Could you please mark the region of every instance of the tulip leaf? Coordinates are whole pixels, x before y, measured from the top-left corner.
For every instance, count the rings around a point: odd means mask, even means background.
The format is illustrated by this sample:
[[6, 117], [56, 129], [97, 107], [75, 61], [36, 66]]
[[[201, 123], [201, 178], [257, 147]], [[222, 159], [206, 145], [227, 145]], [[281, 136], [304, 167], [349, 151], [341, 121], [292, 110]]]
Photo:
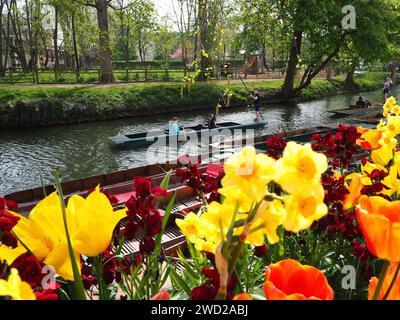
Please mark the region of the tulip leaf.
[[163, 218], [161, 231], [157, 234], [156, 239], [156, 243], [154, 252], [156, 256], [158, 255], [161, 249], [161, 245], [162, 235], [164, 234], [165, 228], [169, 219], [173, 205], [174, 205], [176, 198], [176, 191], [170, 200], [165, 211], [164, 217]]
[[171, 264], [170, 266], [170, 272], [171, 280], [172, 280], [177, 283], [177, 284], [186, 294], [190, 295], [191, 291], [190, 287], [187, 284], [181, 276], [177, 274], [177, 273], [172, 266]]

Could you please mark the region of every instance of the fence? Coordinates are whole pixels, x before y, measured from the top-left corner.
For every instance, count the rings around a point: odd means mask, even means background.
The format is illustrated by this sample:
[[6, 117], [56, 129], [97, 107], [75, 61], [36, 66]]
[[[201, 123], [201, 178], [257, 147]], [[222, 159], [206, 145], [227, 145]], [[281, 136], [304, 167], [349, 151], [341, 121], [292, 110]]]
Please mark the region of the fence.
[[[100, 68], [92, 68], [88, 69], [82, 69], [78, 71], [73, 69], [57, 71], [50, 70], [25, 71], [21, 69], [7, 69], [4, 74], [0, 77], [0, 84], [25, 84], [29, 83], [36, 84], [58, 84], [67, 83], [71, 84], [84, 83], [97, 83], [100, 78]], [[186, 68], [182, 69], [120, 69], [112, 70], [117, 81], [123, 83], [148, 82], [155, 81], [174, 82], [181, 82], [185, 76], [195, 76], [195, 71]], [[232, 79], [237, 79], [239, 76], [247, 78], [264, 79], [280, 79], [284, 78], [285, 74], [282, 70], [264, 70], [264, 73], [250, 74], [242, 74], [240, 68], [214, 68], [209, 74], [209, 79], [216, 80], [227, 79], [228, 75]], [[326, 72], [322, 71], [319, 76], [326, 77]]]

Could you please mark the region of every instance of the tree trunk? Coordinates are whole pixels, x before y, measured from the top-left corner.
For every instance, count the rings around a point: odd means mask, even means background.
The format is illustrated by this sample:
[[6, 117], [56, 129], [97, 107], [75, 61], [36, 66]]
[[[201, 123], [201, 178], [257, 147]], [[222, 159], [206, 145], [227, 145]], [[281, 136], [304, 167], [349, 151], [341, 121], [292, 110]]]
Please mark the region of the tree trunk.
[[73, 13], [72, 16], [71, 22], [72, 34], [73, 46], [74, 50], [75, 66], [78, 78], [80, 75], [80, 68], [78, 52], [77, 46], [76, 35], [75, 17], [75, 13]]
[[59, 61], [58, 42], [58, 23], [59, 13], [58, 6], [54, 6], [55, 14], [55, 26], [53, 36], [53, 42], [54, 50], [55, 62], [54, 67], [56, 78], [57, 81], [59, 70]]
[[126, 35], [125, 52], [125, 57], [126, 67], [129, 71], [130, 67], [130, 58], [129, 45], [130, 29], [128, 24], [126, 27]]
[[303, 35], [303, 31], [295, 31], [293, 36], [292, 45], [290, 51], [288, 63], [286, 73], [284, 84], [282, 88], [282, 93], [283, 97], [289, 99], [294, 97], [294, 88], [295, 78], [297, 71], [297, 66], [299, 61], [299, 57], [301, 52], [301, 47]]
[[332, 63], [329, 63], [325, 70], [326, 70], [326, 78], [328, 81], [332, 80], [333, 74], [333, 70], [331, 64]]
[[3, 64], [3, 15], [4, 1], [2, 0], [0, 0], [0, 77], [4, 77], [5, 75], [5, 67]]
[[108, 16], [108, 0], [97, 0], [96, 3], [97, 18], [99, 30], [100, 52], [100, 77], [99, 81], [102, 83], [108, 83], [115, 82], [112, 67], [112, 57], [110, 47], [109, 31]]
[[200, 66], [201, 72], [199, 75], [199, 80], [206, 80], [208, 72], [207, 70], [210, 66], [209, 47], [207, 43], [207, 39], [208, 33], [207, 35], [208, 23], [207, 10], [208, 0], [199, 0], [198, 18], [199, 30], [199, 34], [198, 49], [199, 51], [198, 55], [200, 58]]
[[346, 75], [345, 84], [345, 88], [349, 90], [353, 90], [355, 89], [354, 74], [354, 70], [350, 70]]
[[[28, 66], [27, 62], [24, 48], [22, 40], [21, 31], [18, 14], [19, 9], [18, 8], [16, 2], [16, 0], [11, 1], [10, 10], [13, 11], [11, 16], [12, 29], [14, 33], [14, 44], [12, 49], [17, 55], [19, 61], [24, 72], [28, 71]], [[12, 46], [11, 42], [10, 41], [10, 46]]]

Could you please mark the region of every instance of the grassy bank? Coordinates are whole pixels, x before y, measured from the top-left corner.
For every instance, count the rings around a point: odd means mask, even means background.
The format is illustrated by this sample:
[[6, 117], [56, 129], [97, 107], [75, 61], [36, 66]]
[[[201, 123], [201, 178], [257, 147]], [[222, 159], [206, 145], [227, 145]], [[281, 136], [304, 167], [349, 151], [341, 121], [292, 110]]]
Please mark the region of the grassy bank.
[[[190, 92], [185, 91], [184, 97], [180, 98], [180, 85], [171, 83], [159, 84], [147, 84], [131, 86], [100, 86], [62, 87], [0, 87], [0, 127], [16, 127], [37, 126], [114, 119], [123, 117], [142, 116], [166, 113], [177, 113], [192, 110], [209, 110], [215, 106], [223, 90], [228, 87], [232, 93], [231, 105], [236, 106], [242, 106], [248, 102], [248, 93], [240, 82], [230, 83], [225, 81], [216, 83], [198, 83], [192, 86]], [[344, 92], [344, 78], [339, 77], [331, 80], [315, 80], [310, 87], [302, 91], [300, 100], [309, 100], [337, 94]], [[248, 81], [247, 86], [250, 90], [254, 88], [260, 88], [263, 99], [267, 104], [279, 100], [278, 92], [282, 84], [282, 79], [273, 81], [255, 82]], [[355, 79], [357, 91], [367, 91], [381, 89], [383, 80], [388, 74], [380, 73], [372, 73]]]

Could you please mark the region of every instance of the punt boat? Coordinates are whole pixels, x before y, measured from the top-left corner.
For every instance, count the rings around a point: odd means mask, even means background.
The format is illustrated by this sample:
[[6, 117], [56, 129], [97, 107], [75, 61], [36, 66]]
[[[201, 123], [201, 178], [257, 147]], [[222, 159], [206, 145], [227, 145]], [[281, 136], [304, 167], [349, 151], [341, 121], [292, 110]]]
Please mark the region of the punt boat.
[[368, 108], [362, 108], [351, 106], [349, 108], [336, 110], [331, 110], [328, 112], [341, 116], [373, 116], [377, 115], [382, 114], [383, 106], [384, 105], [378, 105]]
[[260, 129], [264, 128], [267, 123], [265, 122], [257, 122], [246, 124], [241, 124], [233, 122], [221, 122], [223, 123], [218, 123], [218, 127], [213, 129], [200, 129], [194, 126], [190, 127], [181, 128], [188, 132], [187, 136], [182, 138], [182, 133], [177, 140], [177, 136], [169, 133], [169, 129], [157, 131], [155, 130], [153, 131], [114, 136], [109, 138], [113, 146], [122, 147], [141, 147], [148, 146], [153, 144], [157, 141], [164, 139], [165, 143], [168, 144], [170, 140], [181, 141], [185, 141], [190, 138], [190, 133], [195, 131], [198, 137], [204, 134], [208, 134], [211, 136], [219, 133], [224, 130], [230, 130], [231, 132], [234, 130]]

